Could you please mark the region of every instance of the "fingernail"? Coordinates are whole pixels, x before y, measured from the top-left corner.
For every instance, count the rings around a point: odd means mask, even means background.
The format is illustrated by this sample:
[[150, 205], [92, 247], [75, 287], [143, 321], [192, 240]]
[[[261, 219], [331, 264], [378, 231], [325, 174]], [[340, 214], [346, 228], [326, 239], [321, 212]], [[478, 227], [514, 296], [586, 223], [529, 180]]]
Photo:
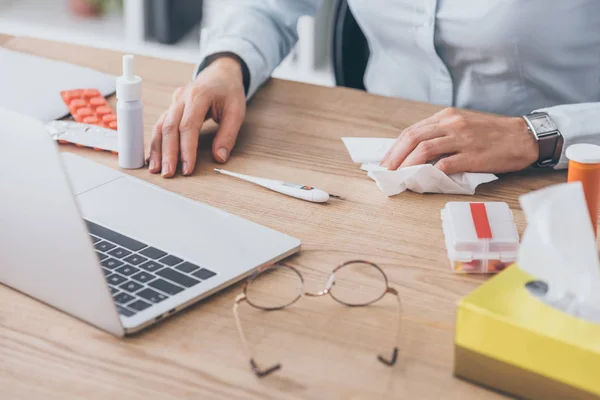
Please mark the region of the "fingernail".
[[182, 163], [182, 171], [184, 175], [185, 175], [189, 174], [188, 167], [188, 165], [186, 161], [185, 161], [183, 162]]
[[169, 174], [170, 172], [170, 168], [169, 164], [165, 162], [162, 166], [162, 176], [165, 176]]
[[150, 160], [149, 166], [149, 170], [155, 170], [155, 169], [157, 165], [156, 161], [152, 159], [153, 160]]
[[228, 155], [228, 150], [225, 148], [221, 148], [217, 150], [217, 154], [221, 159], [223, 162], [227, 161]]

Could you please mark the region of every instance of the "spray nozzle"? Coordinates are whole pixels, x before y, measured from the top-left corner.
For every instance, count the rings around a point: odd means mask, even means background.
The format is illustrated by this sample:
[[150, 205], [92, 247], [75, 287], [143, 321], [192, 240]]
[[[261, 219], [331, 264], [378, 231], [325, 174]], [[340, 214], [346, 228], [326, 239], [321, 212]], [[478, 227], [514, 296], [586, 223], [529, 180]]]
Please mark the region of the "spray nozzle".
[[134, 68], [134, 55], [125, 55], [122, 59], [122, 76], [118, 78], [116, 87], [117, 91], [117, 99], [128, 101], [133, 101], [140, 100], [141, 96], [141, 83], [142, 81], [140, 77], [135, 75]]
[[132, 55], [125, 55], [122, 60], [123, 64], [122, 66], [123, 72], [123, 76], [128, 80], [133, 80], [135, 76], [134, 69], [134, 56]]

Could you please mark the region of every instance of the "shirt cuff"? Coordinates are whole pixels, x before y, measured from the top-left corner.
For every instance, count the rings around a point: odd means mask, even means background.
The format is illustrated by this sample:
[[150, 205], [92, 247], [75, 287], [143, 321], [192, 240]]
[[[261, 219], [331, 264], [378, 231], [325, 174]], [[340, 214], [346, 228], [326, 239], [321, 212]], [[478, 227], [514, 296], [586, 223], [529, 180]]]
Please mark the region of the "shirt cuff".
[[221, 37], [207, 43], [201, 50], [201, 60], [194, 72], [193, 79], [207, 66], [207, 58], [218, 53], [231, 53], [239, 57], [243, 62], [248, 70], [249, 80], [249, 84], [246, 93], [246, 98], [250, 99], [261, 85], [269, 78], [270, 74], [268, 70], [266, 61], [256, 46], [249, 41], [238, 37]]
[[568, 160], [565, 154], [567, 148], [571, 145], [581, 143], [600, 145], [600, 103], [581, 103], [577, 104], [562, 105], [535, 110], [534, 112], [546, 112], [550, 117], [557, 127], [564, 139], [561, 157], [559, 163], [553, 168], [558, 169], [564, 169], [568, 167]]

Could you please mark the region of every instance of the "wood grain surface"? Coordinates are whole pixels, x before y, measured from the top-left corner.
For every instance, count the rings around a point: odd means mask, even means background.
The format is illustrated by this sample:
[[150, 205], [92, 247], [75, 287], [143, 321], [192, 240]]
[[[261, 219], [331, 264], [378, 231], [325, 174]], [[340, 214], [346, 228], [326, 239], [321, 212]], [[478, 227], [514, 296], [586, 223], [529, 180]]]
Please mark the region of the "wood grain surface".
[[[233, 300], [241, 290], [240, 283], [138, 335], [123, 339], [115, 338], [0, 284], [0, 399], [177, 399], [380, 399], [494, 399], [502, 396], [452, 377], [456, 301], [482, 283], [487, 277], [452, 274], [447, 260], [439, 212], [447, 201], [506, 201], [511, 207], [521, 232], [525, 223], [518, 204], [518, 195], [567, 179], [565, 173], [540, 171], [501, 176], [498, 181], [481, 186], [474, 197], [406, 193], [387, 199], [359, 167], [352, 163], [340, 139], [344, 136], [395, 137], [405, 127], [439, 110], [437, 106], [377, 96], [342, 88], [333, 89], [271, 79], [250, 103], [237, 146], [226, 168], [237, 172], [313, 185], [346, 198], [322, 206], [282, 196], [244, 182], [214, 174], [210, 150], [212, 125], [201, 142], [195, 175], [165, 180], [144, 170], [126, 172], [184, 196], [201, 201], [303, 240], [303, 251], [289, 261], [305, 275], [307, 290], [321, 290], [328, 274], [338, 263], [353, 258], [364, 258], [380, 264], [402, 296], [403, 310], [399, 362], [391, 369], [377, 362], [376, 354], [389, 351], [393, 342], [395, 303], [390, 297], [364, 309], [348, 309], [329, 298], [304, 298], [287, 311], [261, 312], [243, 303], [239, 312], [259, 363], [282, 362], [282, 370], [262, 381], [252, 375], [232, 317]], [[139, 56], [136, 68], [144, 80], [145, 126], [147, 143], [155, 120], [169, 104], [173, 90], [191, 79], [192, 65]], [[0, 37], [7, 48], [91, 67], [113, 74], [120, 74], [121, 53], [32, 39]], [[117, 169], [116, 156], [67, 145], [60, 149], [75, 152]], [[161, 218], [161, 209], [147, 218]]]

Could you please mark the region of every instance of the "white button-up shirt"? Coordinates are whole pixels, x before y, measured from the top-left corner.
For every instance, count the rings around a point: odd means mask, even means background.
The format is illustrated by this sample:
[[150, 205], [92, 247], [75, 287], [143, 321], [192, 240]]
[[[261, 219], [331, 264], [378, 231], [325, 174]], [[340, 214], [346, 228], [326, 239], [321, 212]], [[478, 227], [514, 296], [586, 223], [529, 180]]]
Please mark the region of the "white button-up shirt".
[[[548, 112], [566, 139], [559, 168], [567, 167], [564, 149], [575, 143], [600, 143], [600, 0], [348, 0], [349, 6], [368, 41], [371, 54], [364, 80], [366, 89], [373, 93], [513, 116], [517, 116], [540, 110]], [[249, 97], [253, 94], [290, 51], [297, 41], [296, 23], [300, 16], [314, 14], [321, 5], [321, 0], [239, 0], [224, 11], [220, 20], [209, 32], [202, 51], [202, 58], [220, 52], [234, 52], [245, 62], [250, 74]]]

